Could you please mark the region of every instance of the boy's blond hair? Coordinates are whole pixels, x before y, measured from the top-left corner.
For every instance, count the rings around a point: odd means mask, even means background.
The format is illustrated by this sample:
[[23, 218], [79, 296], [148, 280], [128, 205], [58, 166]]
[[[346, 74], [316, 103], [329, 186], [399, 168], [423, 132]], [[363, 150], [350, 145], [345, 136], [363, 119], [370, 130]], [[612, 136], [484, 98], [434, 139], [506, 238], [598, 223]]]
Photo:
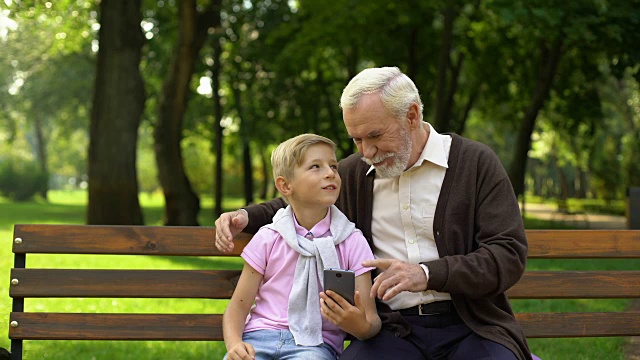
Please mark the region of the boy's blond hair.
[[335, 153], [336, 145], [332, 140], [322, 136], [314, 134], [302, 134], [284, 141], [273, 150], [271, 157], [274, 181], [280, 176], [284, 177], [287, 181], [293, 179], [295, 167], [300, 165], [307, 149], [311, 146], [317, 144], [323, 144], [329, 146]]

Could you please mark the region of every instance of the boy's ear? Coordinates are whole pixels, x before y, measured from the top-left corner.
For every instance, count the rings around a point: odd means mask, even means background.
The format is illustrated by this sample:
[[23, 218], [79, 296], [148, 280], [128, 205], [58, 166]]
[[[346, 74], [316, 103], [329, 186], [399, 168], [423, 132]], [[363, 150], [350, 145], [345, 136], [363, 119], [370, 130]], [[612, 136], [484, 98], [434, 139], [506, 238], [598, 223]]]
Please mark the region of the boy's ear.
[[278, 176], [275, 181], [275, 185], [278, 190], [282, 195], [286, 196], [290, 195], [291, 191], [292, 191], [290, 185], [284, 177], [280, 176]]

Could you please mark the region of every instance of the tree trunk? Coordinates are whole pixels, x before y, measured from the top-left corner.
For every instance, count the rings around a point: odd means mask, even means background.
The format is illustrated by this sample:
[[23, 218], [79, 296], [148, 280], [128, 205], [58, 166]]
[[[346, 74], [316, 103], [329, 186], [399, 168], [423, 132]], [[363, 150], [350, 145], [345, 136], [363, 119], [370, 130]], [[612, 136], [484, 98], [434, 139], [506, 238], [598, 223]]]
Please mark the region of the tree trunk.
[[165, 198], [165, 214], [164, 225], [193, 226], [199, 224], [197, 219], [200, 208], [200, 201], [197, 195], [193, 190], [185, 171], [180, 144], [182, 139], [182, 128], [184, 116], [187, 108], [191, 79], [194, 71], [196, 58], [202, 47], [212, 21], [213, 13], [211, 6], [204, 14], [198, 15], [196, 0], [185, 0], [179, 3], [179, 28], [178, 39], [174, 50], [174, 54], [167, 77], [164, 82], [162, 93], [159, 103], [159, 111], [158, 122], [154, 130], [156, 160], [158, 167], [158, 174]]
[[243, 137], [242, 143], [243, 159], [244, 188], [245, 198], [245, 204], [248, 205], [252, 204], [255, 202], [253, 193], [254, 189], [253, 172], [252, 160], [250, 144], [248, 138]]
[[[214, 112], [214, 150], [216, 159], [214, 173], [214, 218], [218, 218], [223, 211], [222, 207], [223, 173], [223, 127], [221, 123], [222, 119], [223, 111], [220, 95], [221, 55], [222, 50], [221, 47], [219, 34], [213, 38], [213, 53], [212, 78], [212, 84]], [[217, 33], [220, 32], [220, 6], [221, 0], [215, 0], [217, 10], [216, 15], [217, 18], [214, 25]]]
[[[346, 86], [351, 79], [356, 76], [358, 72], [357, 67], [358, 63], [360, 60], [359, 54], [359, 50], [355, 41], [348, 47], [349, 51], [345, 55], [346, 62], [345, 66], [347, 71], [347, 81], [344, 85]], [[355, 146], [354, 142], [350, 139], [345, 142], [341, 142], [337, 144], [339, 151], [342, 153], [342, 157], [346, 157], [356, 152]], [[276, 194], [277, 190], [273, 193]]]
[[268, 194], [269, 185], [273, 180], [270, 170], [270, 159], [267, 153], [263, 147], [260, 150], [262, 165], [263, 179], [264, 179], [261, 190], [260, 195], [260, 199], [266, 199]]
[[[324, 82], [324, 73], [322, 69], [317, 69], [318, 75], [316, 79], [318, 86], [322, 95], [323, 100], [325, 104], [325, 108], [329, 114], [328, 121], [330, 122], [329, 127], [332, 139], [334, 140], [336, 144], [342, 144], [350, 140], [345, 138], [346, 134], [341, 120], [343, 114], [337, 114], [335, 110], [335, 100], [329, 90], [331, 88]], [[349, 156], [350, 154], [338, 154], [339, 158]], [[345, 149], [339, 148], [340, 151]]]
[[214, 54], [213, 67], [211, 73], [211, 80], [213, 91], [213, 106], [214, 122], [213, 126], [214, 140], [214, 149], [216, 157], [216, 163], [214, 173], [214, 185], [215, 187], [213, 191], [215, 202], [213, 213], [213, 217], [217, 219], [222, 213], [222, 186], [224, 185], [222, 175], [222, 163], [224, 156], [222, 149], [224, 128], [222, 126], [222, 105], [220, 97], [220, 53], [223, 49], [220, 45], [220, 39], [216, 37], [213, 50]]
[[[620, 104], [622, 108], [621, 111], [625, 120], [626, 129], [628, 133], [632, 134], [632, 138], [637, 140], [630, 144], [631, 148], [628, 153], [631, 154], [640, 154], [640, 142], [636, 141], [640, 138], [640, 126], [638, 126], [634, 120], [634, 111], [629, 100], [630, 96], [628, 88], [624, 80], [617, 80], [618, 95], [620, 93]], [[628, 188], [640, 186], [640, 163], [637, 161], [630, 161], [632, 160], [626, 162], [625, 167], [626, 167], [625, 171], [627, 176], [627, 182], [626, 187]]]
[[99, 50], [97, 60], [95, 88], [90, 128], [89, 161], [88, 165], [89, 181], [89, 202], [87, 218], [88, 224], [144, 224], [138, 197], [138, 187], [136, 169], [136, 149], [138, 137], [138, 129], [146, 98], [143, 80], [139, 70], [139, 66], [144, 39], [140, 26], [141, 18], [141, 0], [113, 0], [100, 2], [100, 11]]
[[415, 81], [417, 81], [417, 75], [419, 63], [417, 57], [417, 51], [419, 47], [418, 38], [418, 33], [419, 29], [417, 27], [413, 27], [410, 32], [408, 49], [407, 66], [407, 71], [406, 75]]
[[36, 136], [36, 145], [38, 157], [38, 161], [41, 173], [43, 177], [39, 184], [39, 193], [43, 199], [47, 199], [48, 188], [49, 178], [48, 163], [45, 139], [44, 132], [42, 125], [42, 121], [40, 116], [36, 114], [34, 121], [34, 128]]
[[582, 199], [586, 198], [586, 185], [587, 185], [586, 181], [587, 175], [585, 171], [584, 171], [580, 165], [576, 169], [576, 180], [577, 178], [578, 187], [576, 193], [576, 198]]
[[479, 87], [476, 87], [475, 90], [472, 90], [465, 106], [462, 110], [459, 117], [457, 119], [455, 126], [452, 130], [459, 135], [463, 136], [466, 126], [466, 122], [473, 107], [478, 97], [480, 92]]
[[[243, 166], [243, 185], [246, 205], [254, 203], [253, 190], [254, 190], [253, 179], [253, 170], [249, 134], [253, 134], [253, 123], [246, 115], [247, 112], [252, 113], [250, 106], [248, 111], [245, 112], [245, 108], [240, 87], [241, 85], [240, 81], [236, 81], [232, 83], [232, 93], [237, 114], [240, 123], [239, 136], [241, 143]], [[235, 76], [239, 79], [242, 71], [241, 64], [237, 62], [232, 62], [235, 69]], [[247, 86], [246, 91], [250, 91], [251, 85], [250, 83], [244, 83]]]
[[447, 87], [448, 75], [451, 64], [451, 60], [450, 55], [453, 44], [453, 27], [456, 15], [453, 5], [447, 5], [443, 12], [444, 20], [444, 25], [441, 38], [438, 68], [438, 75], [436, 80], [435, 107], [436, 108], [435, 121], [434, 121], [436, 130], [440, 132], [448, 132], [450, 129], [449, 109], [447, 109], [447, 103], [449, 95]]
[[562, 55], [562, 44], [564, 35], [560, 34], [549, 49], [545, 44], [541, 44], [540, 51], [540, 63], [536, 86], [533, 95], [531, 103], [524, 116], [517, 140], [515, 154], [509, 168], [509, 176], [513, 186], [516, 196], [522, 195], [524, 190], [524, 182], [526, 166], [531, 145], [531, 136], [534, 129], [538, 113], [543, 107], [553, 85], [553, 79], [557, 70], [558, 64]]

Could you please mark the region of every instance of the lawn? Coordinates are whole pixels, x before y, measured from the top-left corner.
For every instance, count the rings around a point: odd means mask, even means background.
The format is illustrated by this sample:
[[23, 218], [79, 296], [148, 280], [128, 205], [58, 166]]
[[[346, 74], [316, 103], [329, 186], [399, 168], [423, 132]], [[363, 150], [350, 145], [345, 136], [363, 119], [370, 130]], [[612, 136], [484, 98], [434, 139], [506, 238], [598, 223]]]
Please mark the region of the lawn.
[[[221, 359], [224, 354], [224, 345], [220, 342], [168, 342], [64, 341], [25, 341], [25, 360], [58, 359], [112, 360], [125, 359]], [[9, 271], [13, 262], [11, 243], [13, 225], [17, 223], [55, 223], [84, 224], [86, 197], [85, 193], [72, 193], [52, 192], [49, 203], [35, 201], [24, 203], [10, 203], [0, 198], [0, 239], [5, 239], [0, 247], [0, 276], [6, 280], [0, 284], [0, 304], [5, 311], [0, 314], [4, 324], [8, 324], [11, 302], [8, 295]], [[159, 311], [191, 313], [222, 312], [227, 301], [217, 300], [161, 299], [27, 299], [25, 306], [28, 311], [55, 310], [78, 312], [95, 312], [99, 311], [120, 312], [154, 312]], [[239, 259], [217, 258], [196, 258], [188, 259], [136, 257], [92, 256], [85, 255], [67, 256], [41, 255], [29, 258], [29, 267], [54, 267], [119, 268], [136, 269], [149, 268], [180, 269], [241, 268]], [[543, 359], [623, 359], [624, 338], [589, 338], [585, 339], [530, 339], [531, 351]], [[621, 310], [629, 304], [627, 300], [516, 300], [512, 302], [516, 311], [608, 311]], [[557, 261], [537, 260], [529, 262], [528, 269], [614, 269], [627, 270], [640, 268], [640, 260], [621, 261], [589, 260]], [[144, 212], [145, 220], [148, 225], [160, 225], [163, 205], [161, 195], [150, 196], [145, 194], [140, 197]], [[211, 201], [204, 199], [200, 220], [201, 224], [210, 226], [214, 223], [211, 214]], [[0, 347], [9, 348], [10, 344], [7, 334], [8, 325], [3, 327], [0, 336]], [[549, 227], [549, 222], [526, 219], [527, 228]], [[241, 205], [240, 200], [225, 203], [226, 208], [232, 209]]]

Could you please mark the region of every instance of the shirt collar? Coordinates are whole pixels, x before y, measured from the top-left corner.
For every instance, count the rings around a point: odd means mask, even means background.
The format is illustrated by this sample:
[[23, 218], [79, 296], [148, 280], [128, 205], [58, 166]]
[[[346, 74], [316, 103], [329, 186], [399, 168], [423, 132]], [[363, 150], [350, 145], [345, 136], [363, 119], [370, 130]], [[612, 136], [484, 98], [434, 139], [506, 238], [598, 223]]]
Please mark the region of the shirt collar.
[[331, 219], [331, 209], [330, 207], [325, 217], [315, 225], [312, 229], [308, 230], [301, 226], [298, 222], [294, 215], [294, 224], [297, 235], [305, 236], [309, 233], [311, 233], [313, 237], [321, 237], [325, 235], [329, 231], [330, 227]]
[[447, 156], [445, 153], [445, 148], [443, 138], [447, 135], [442, 135], [437, 132], [430, 124], [425, 122], [426, 125], [429, 126], [430, 132], [428, 140], [419, 158], [416, 162], [412, 167], [417, 167], [421, 165], [424, 161], [428, 161], [443, 168], [448, 169], [448, 161]]
[[[434, 164], [442, 167], [446, 169], [448, 168], [448, 161], [445, 152], [443, 138], [447, 135], [440, 135], [428, 122], [423, 122], [423, 124], [429, 126], [430, 131], [428, 140], [420, 156], [416, 162], [411, 168], [417, 167], [421, 166], [424, 161], [428, 161]], [[374, 170], [374, 166], [372, 164], [365, 175], [369, 175]]]

